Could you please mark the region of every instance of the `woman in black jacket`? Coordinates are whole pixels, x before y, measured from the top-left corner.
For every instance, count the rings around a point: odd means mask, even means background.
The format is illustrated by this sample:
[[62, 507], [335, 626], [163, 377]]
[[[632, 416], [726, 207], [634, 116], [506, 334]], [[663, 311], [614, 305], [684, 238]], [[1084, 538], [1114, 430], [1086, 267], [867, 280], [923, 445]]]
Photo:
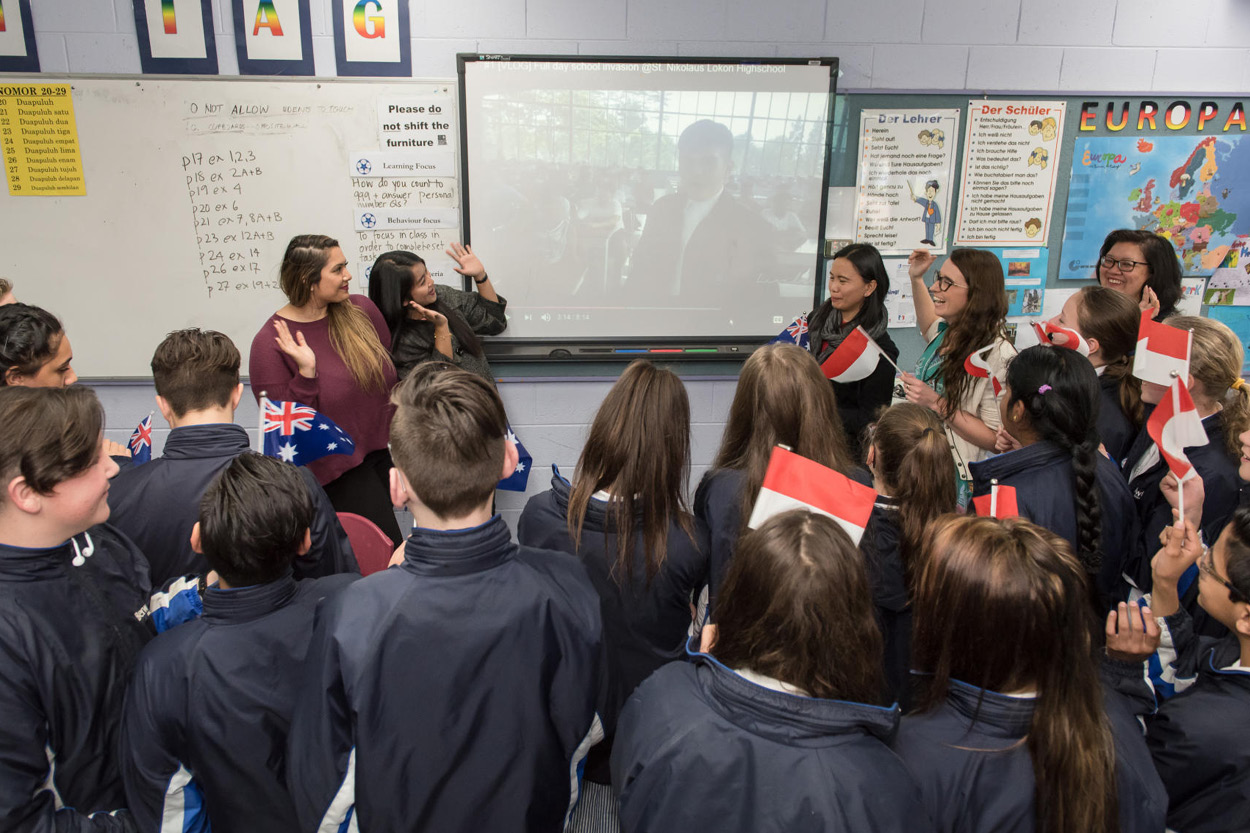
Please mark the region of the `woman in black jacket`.
[[479, 335], [497, 335], [506, 329], [506, 299], [497, 294], [481, 262], [467, 245], [454, 244], [445, 252], [457, 262], [456, 271], [473, 279], [477, 293], [434, 284], [423, 258], [411, 252], [393, 251], [382, 254], [375, 260], [368, 277], [369, 297], [382, 313], [391, 332], [393, 361], [401, 381], [419, 362], [441, 361], [456, 365], [494, 383], [489, 364], [485, 356]]
[[[885, 307], [885, 298], [889, 290], [889, 278], [880, 255], [875, 247], [867, 244], [851, 244], [835, 253], [830, 269], [827, 299], [809, 315], [809, 348], [819, 363], [823, 363], [855, 328], [862, 326], [894, 363], [898, 360], [899, 350], [887, 333], [888, 316]], [[881, 407], [889, 405], [893, 395], [894, 369], [892, 363], [880, 362], [872, 376], [857, 382], [832, 382], [845, 434], [856, 461], [862, 463], [861, 435]]]

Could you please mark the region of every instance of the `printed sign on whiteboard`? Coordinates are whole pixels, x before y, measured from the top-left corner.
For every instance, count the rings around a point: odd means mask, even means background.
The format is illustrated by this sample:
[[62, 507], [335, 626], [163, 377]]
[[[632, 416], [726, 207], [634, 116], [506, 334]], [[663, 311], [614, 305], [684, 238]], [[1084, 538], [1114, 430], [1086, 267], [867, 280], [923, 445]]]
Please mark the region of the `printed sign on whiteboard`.
[[364, 75], [407, 76], [411, 74], [411, 46], [409, 38], [409, 13], [407, 0], [334, 0], [333, 22], [338, 75]]
[[241, 75], [314, 75], [309, 0], [233, 0], [235, 38]]
[[141, 65], [144, 73], [217, 74], [217, 59], [210, 0], [134, 0], [133, 6], [140, 50]]

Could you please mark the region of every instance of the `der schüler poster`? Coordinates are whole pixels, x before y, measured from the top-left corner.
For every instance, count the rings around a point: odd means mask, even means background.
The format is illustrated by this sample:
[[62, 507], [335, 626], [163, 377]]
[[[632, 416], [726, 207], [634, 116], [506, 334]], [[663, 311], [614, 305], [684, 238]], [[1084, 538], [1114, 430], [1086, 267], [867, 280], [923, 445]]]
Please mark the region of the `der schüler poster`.
[[871, 243], [884, 255], [904, 255], [917, 248], [927, 247], [936, 253], [945, 253], [952, 181], [954, 176], [954, 152], [957, 142], [960, 111], [956, 109], [865, 110], [861, 112], [859, 161], [857, 175], [855, 242]]
[[955, 229], [955, 245], [986, 246], [1006, 246], [1015, 245], [1046, 246], [1055, 193], [1065, 110], [1065, 101], [1001, 101], [973, 100], [969, 104], [958, 219]]

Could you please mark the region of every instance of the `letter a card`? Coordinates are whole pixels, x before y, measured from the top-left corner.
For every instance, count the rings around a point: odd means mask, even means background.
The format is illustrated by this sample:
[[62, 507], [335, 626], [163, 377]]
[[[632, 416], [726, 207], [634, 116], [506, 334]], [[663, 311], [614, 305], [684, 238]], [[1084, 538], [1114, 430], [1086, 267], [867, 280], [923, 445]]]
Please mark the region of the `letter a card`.
[[197, 74], [214, 75], [218, 73], [218, 65], [211, 7], [211, 0], [134, 0], [133, 5], [139, 44], [142, 71], [146, 74]]
[[232, 0], [235, 38], [240, 75], [267, 75], [310, 76], [315, 75], [309, 0]]
[[337, 70], [339, 76], [411, 76], [411, 51], [408, 0], [333, 0], [332, 14]]

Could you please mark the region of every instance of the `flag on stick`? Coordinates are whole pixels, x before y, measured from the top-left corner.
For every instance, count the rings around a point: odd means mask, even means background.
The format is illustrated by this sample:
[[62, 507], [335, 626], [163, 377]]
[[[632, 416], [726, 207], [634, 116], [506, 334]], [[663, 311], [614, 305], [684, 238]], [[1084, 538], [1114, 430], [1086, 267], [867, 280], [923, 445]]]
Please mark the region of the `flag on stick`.
[[972, 498], [975, 515], [1001, 519], [1020, 517], [1016, 488], [1011, 486], [999, 485], [997, 479], [992, 479], [991, 484], [990, 494]]
[[834, 470], [780, 447], [775, 447], [772, 452], [766, 474], [748, 523], [749, 528], [757, 528], [774, 515], [794, 509], [804, 509], [830, 517], [839, 523], [857, 546], [865, 531], [877, 494], [874, 490], [850, 479]]
[[1136, 378], [1163, 386], [1170, 386], [1175, 378], [1187, 379], [1190, 355], [1191, 333], [1154, 321], [1151, 316], [1152, 310], [1147, 308], [1142, 314], [1136, 351], [1134, 359], [1133, 374]]
[[828, 358], [821, 364], [821, 369], [825, 376], [832, 381], [842, 383], [860, 381], [872, 375], [883, 358], [897, 369], [897, 365], [888, 357], [861, 325], [848, 334]]

